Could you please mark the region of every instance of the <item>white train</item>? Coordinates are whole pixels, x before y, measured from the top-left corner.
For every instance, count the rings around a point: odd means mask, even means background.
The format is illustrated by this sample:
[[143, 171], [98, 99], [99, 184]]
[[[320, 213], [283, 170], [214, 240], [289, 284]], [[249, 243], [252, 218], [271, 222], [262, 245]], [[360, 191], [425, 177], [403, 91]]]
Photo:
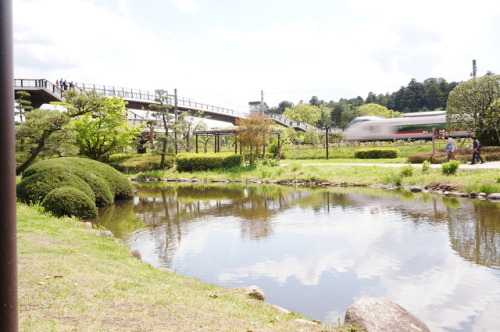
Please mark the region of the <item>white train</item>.
[[[425, 112], [406, 114], [401, 118], [384, 118], [373, 116], [364, 116], [353, 119], [345, 129], [343, 135], [344, 139], [348, 141], [368, 141], [387, 140], [410, 139], [423, 139], [427, 140], [432, 139], [433, 133], [433, 127], [438, 136], [444, 136], [446, 129], [446, 111], [436, 111], [432, 112]], [[453, 137], [465, 137], [470, 136], [468, 132], [464, 130], [454, 130], [448, 133]]]

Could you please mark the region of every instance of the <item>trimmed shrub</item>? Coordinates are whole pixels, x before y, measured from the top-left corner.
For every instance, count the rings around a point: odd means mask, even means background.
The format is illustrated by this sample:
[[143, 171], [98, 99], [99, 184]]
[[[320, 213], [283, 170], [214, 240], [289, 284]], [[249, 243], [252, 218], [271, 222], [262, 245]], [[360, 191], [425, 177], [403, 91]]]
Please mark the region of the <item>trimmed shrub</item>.
[[356, 150], [354, 154], [354, 157], [360, 159], [376, 159], [391, 158], [395, 158], [399, 157], [400, 153], [401, 152], [397, 149], [359, 149], [361, 150]]
[[[96, 211], [98, 206], [103, 206], [113, 203], [115, 199], [121, 199], [133, 197], [133, 188], [131, 182], [122, 174], [108, 165], [89, 159], [69, 157], [70, 158], [58, 158], [39, 161], [28, 168], [23, 174], [23, 178], [17, 186], [17, 194], [20, 201], [27, 203], [43, 203], [49, 193], [58, 188], [71, 188], [87, 196]], [[53, 212], [49, 207], [57, 205], [53, 202], [47, 204], [47, 209], [57, 215], [90, 216], [92, 212], [86, 207], [88, 202], [86, 200], [80, 204], [86, 209], [79, 214], [72, 210], [77, 204], [71, 201], [66, 203], [61, 201]], [[71, 195], [74, 191], [65, 190], [63, 195]], [[59, 192], [58, 197], [63, 194]], [[77, 197], [82, 197], [79, 193]], [[68, 211], [63, 210], [67, 207]]]
[[97, 216], [98, 211], [93, 201], [85, 193], [78, 189], [70, 187], [62, 187], [51, 190], [46, 196], [41, 205], [57, 217], [66, 216], [74, 216], [80, 218], [92, 218]]
[[47, 194], [54, 189], [62, 187], [71, 187], [79, 190], [85, 194], [95, 205], [95, 195], [90, 186], [84, 181], [77, 176], [73, 174], [62, 172], [58, 170], [46, 170], [48, 171], [33, 174], [23, 179], [17, 186], [17, 195], [21, 202], [28, 203], [38, 203], [44, 200]]
[[455, 160], [452, 160], [448, 162], [441, 165], [442, 173], [446, 175], [451, 175], [456, 174], [457, 171], [459, 167], [459, 162]]
[[94, 160], [84, 158], [72, 157], [65, 157], [63, 158], [57, 158], [40, 161], [30, 166], [23, 174], [23, 178], [28, 177], [32, 174], [45, 171], [46, 170], [57, 169], [63, 172], [74, 173], [83, 170], [100, 178], [105, 181], [115, 199], [124, 199], [133, 197], [133, 190], [132, 185], [124, 175], [112, 167]]
[[[436, 151], [433, 157], [431, 152], [417, 154], [408, 156], [407, 161], [413, 163], [421, 163], [425, 160], [438, 164], [447, 163], [447, 153], [441, 150], [436, 150]], [[481, 147], [481, 155], [485, 161], [500, 161], [500, 147]], [[456, 159], [462, 163], [466, 163], [470, 161], [472, 154], [472, 150], [469, 148], [459, 148], [454, 154]]]
[[[127, 173], [134, 173], [155, 170], [159, 170], [160, 168], [161, 156], [148, 154], [138, 155], [137, 154], [130, 157], [111, 163], [111, 166], [122, 172]], [[164, 169], [168, 169], [173, 167], [175, 163], [175, 158], [171, 156], [165, 156], [165, 165]]]
[[182, 172], [199, 171], [211, 170], [216, 169], [225, 168], [229, 168], [241, 166], [243, 160], [243, 156], [236, 154], [227, 155], [219, 154], [205, 154], [201, 155], [193, 154], [189, 154], [179, 155], [176, 160], [177, 170]]

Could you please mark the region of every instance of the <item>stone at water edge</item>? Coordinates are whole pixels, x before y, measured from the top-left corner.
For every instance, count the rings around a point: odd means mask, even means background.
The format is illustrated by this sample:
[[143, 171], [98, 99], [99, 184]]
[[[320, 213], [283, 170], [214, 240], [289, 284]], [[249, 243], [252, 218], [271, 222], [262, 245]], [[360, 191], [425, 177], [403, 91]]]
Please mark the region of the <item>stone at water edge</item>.
[[260, 287], [256, 286], [250, 286], [246, 288], [246, 294], [250, 297], [258, 300], [265, 301], [266, 297], [264, 292]]
[[425, 323], [424, 323], [404, 308], [393, 302], [383, 298], [364, 298], [351, 305], [347, 310], [345, 315], [344, 326], [351, 324], [359, 328], [364, 329], [368, 332], [393, 332], [397, 331], [412, 332], [430, 332], [430, 330]]

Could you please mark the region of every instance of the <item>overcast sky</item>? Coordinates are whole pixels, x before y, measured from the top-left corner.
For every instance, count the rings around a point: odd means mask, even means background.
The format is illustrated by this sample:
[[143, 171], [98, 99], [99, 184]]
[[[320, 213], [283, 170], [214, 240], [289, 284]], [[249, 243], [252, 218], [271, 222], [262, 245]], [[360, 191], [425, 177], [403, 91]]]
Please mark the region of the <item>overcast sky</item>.
[[200, 102], [244, 111], [248, 111], [248, 102], [260, 100], [260, 91], [264, 90], [264, 100], [271, 107], [284, 100], [297, 103], [301, 100], [308, 102], [313, 95], [326, 101], [367, 96], [370, 91], [378, 94], [396, 91], [414, 78], [420, 82], [430, 77], [444, 77], [448, 82], [469, 80], [472, 69], [472, 60], [476, 58], [479, 77], [490, 71], [500, 75], [500, 0], [458, 1], [340, 0], [53, 0], [14, 0], [14, 74], [16, 78], [45, 78], [54, 82], [59, 78], [77, 82], [101, 84], [148, 90], [161, 88], [172, 92], [176, 87], [180, 96], [188, 97]]

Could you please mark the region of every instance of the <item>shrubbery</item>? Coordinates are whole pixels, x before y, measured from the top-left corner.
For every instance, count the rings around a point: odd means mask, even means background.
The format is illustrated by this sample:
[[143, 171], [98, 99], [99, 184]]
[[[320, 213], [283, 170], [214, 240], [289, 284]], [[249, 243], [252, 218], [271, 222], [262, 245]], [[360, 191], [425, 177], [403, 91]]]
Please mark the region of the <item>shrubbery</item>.
[[[110, 165], [122, 172], [127, 173], [135, 173], [154, 170], [160, 170], [161, 155], [145, 154], [119, 154], [110, 156]], [[176, 159], [172, 156], [165, 156], [165, 170], [173, 167]]]
[[459, 162], [455, 160], [452, 160], [448, 162], [441, 165], [442, 173], [446, 175], [451, 175], [456, 174], [457, 171], [459, 167]]
[[395, 158], [399, 157], [400, 153], [401, 152], [397, 149], [359, 149], [361, 150], [356, 150], [354, 154], [354, 157], [360, 159], [376, 159], [391, 158]]
[[234, 154], [214, 154], [205, 154], [201, 155], [197, 154], [183, 154], [178, 156], [176, 160], [177, 170], [182, 172], [199, 171], [211, 170], [215, 169], [224, 168], [229, 168], [241, 166], [243, 159], [242, 155]]
[[[57, 158], [40, 161], [32, 165], [22, 174], [23, 178], [19, 183], [17, 187], [17, 195], [20, 201], [27, 203], [43, 203], [47, 195], [55, 189], [66, 187], [76, 189], [88, 198], [94, 207], [107, 205], [113, 203], [115, 199], [123, 199], [133, 197], [133, 189], [131, 184], [125, 176], [113, 168], [105, 164], [89, 159], [69, 157], [71, 158]], [[62, 199], [57, 203], [57, 199], [51, 198], [50, 204], [46, 203], [48, 210], [59, 215], [73, 215], [78, 216], [71, 208], [75, 205]], [[65, 191], [57, 193], [58, 197], [62, 195], [69, 195], [75, 191]], [[85, 215], [90, 215], [90, 210], [86, 209]], [[86, 206], [83, 201], [81, 206]], [[70, 209], [65, 213], [65, 209]]]
[[[426, 160], [433, 163], [437, 164], [441, 164], [447, 162], [447, 153], [441, 150], [437, 150], [433, 157], [432, 152], [411, 155], [407, 157], [408, 162], [415, 163], [421, 163]], [[485, 161], [500, 161], [500, 147], [481, 147], [481, 155]], [[454, 153], [456, 160], [457, 160], [463, 163], [469, 162], [472, 156], [472, 150], [469, 148], [460, 148]]]
[[46, 209], [56, 216], [74, 216], [80, 218], [92, 218], [97, 216], [97, 207], [87, 194], [78, 189], [70, 187], [62, 187], [54, 189], [47, 194], [41, 204]]

